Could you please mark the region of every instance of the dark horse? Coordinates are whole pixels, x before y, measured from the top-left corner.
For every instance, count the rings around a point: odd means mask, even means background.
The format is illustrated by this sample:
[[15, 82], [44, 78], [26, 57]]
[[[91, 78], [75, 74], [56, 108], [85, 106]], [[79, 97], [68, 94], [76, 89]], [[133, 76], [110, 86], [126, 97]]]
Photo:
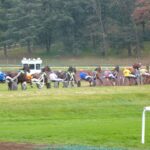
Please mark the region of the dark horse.
[[71, 66], [66, 70], [68, 71], [55, 71], [55, 75], [56, 74], [58, 78], [63, 79], [63, 87], [70, 87], [68, 86], [73, 87], [74, 87], [76, 83], [78, 87], [79, 85], [77, 83], [76, 76], [76, 72], [77, 72], [76, 68], [75, 68]]

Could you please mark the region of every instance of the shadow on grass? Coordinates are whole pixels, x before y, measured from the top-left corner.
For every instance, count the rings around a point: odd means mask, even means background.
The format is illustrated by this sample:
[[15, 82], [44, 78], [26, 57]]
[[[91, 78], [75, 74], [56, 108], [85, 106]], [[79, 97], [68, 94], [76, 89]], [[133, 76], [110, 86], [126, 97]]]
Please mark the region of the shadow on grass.
[[81, 146], [48, 146], [44, 148], [39, 148], [34, 150], [126, 150], [128, 149], [120, 148], [114, 148], [100, 147], [95, 147]]

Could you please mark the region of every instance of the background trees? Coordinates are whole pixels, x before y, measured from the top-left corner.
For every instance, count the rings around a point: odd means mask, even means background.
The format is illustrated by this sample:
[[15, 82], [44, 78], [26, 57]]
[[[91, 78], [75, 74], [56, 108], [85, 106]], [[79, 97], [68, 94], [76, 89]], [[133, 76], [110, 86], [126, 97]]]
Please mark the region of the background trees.
[[139, 56], [143, 48], [143, 43], [150, 40], [150, 4], [149, 0], [88, 0], [54, 0], [0, 0], [0, 43], [3, 47], [5, 56], [7, 57], [7, 50], [8, 46], [16, 43], [22, 46], [26, 46], [29, 54], [34, 51], [33, 47], [45, 49], [47, 54], [48, 53], [52, 54], [54, 51], [54, 45], [56, 46], [55, 50], [59, 52], [61, 50], [65, 54], [75, 55], [79, 55], [83, 53], [92, 53], [100, 56], [104, 56], [112, 54], [117, 55], [124, 53], [126, 53], [130, 56]]
[[141, 26], [142, 27], [143, 35], [144, 40], [150, 40], [149, 36], [150, 34], [149, 30], [150, 28], [150, 1], [148, 0], [136, 0], [135, 6], [136, 4], [136, 6], [133, 13], [133, 17], [135, 22], [137, 26]]
[[10, 0], [1, 0], [0, 3], [0, 46], [2, 46], [4, 51], [4, 56], [7, 57], [7, 49], [10, 44], [12, 44], [13, 40], [12, 42], [11, 36], [9, 32], [10, 26], [9, 27], [10, 22], [10, 18], [9, 17], [11, 8], [12, 10], [13, 4], [13, 0], [12, 1]]

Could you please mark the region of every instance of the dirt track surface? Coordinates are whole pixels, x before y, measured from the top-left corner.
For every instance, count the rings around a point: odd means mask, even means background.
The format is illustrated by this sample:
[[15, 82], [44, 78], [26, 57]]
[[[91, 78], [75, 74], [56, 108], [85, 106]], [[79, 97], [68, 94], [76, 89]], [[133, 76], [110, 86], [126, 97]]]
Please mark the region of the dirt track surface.
[[35, 145], [31, 144], [22, 144], [12, 143], [4, 142], [0, 142], [0, 150], [36, 150], [36, 149], [41, 147], [42, 149], [42, 146]]

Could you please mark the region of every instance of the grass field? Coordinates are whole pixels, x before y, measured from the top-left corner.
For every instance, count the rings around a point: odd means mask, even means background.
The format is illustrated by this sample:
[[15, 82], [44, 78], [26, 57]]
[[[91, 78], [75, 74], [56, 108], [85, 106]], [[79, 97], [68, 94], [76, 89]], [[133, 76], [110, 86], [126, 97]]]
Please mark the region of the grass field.
[[124, 148], [136, 150], [148, 150], [150, 146], [150, 114], [146, 115], [146, 145], [141, 145], [141, 120], [143, 108], [145, 106], [150, 106], [150, 86], [115, 87], [95, 87], [91, 88], [89, 87], [73, 88], [45, 89], [39, 90], [35, 88], [31, 89], [30, 88], [26, 91], [7, 91], [7, 86], [1, 83], [0, 88], [0, 141], [7, 142], [30, 143], [68, 146], [72, 145], [95, 146]]

